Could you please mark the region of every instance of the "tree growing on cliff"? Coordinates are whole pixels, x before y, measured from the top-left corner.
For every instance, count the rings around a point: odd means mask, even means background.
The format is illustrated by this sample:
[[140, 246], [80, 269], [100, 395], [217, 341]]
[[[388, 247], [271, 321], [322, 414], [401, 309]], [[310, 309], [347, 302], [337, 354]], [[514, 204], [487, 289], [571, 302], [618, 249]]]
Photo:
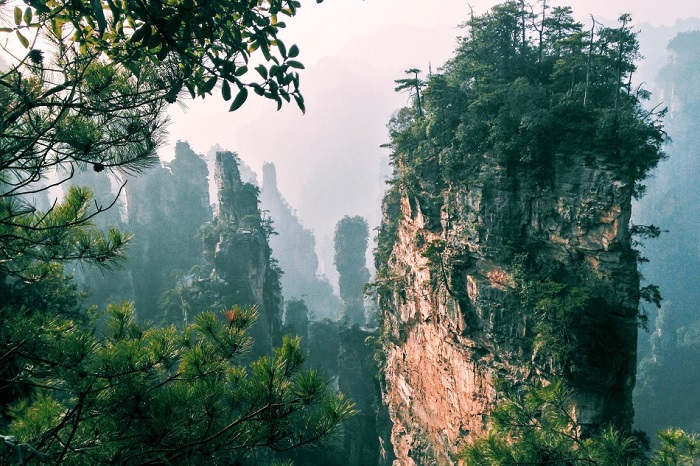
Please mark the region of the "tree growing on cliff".
[[365, 256], [368, 244], [369, 228], [365, 218], [358, 216], [352, 217], [346, 216], [336, 224], [334, 240], [335, 247], [334, 262], [339, 274], [339, 285], [341, 298], [343, 302], [343, 317], [350, 326], [357, 325], [365, 325], [364, 288], [369, 279], [369, 272], [366, 267], [366, 261]]
[[631, 85], [639, 47], [628, 15], [621, 15], [619, 27], [605, 27], [594, 21], [590, 29], [573, 19], [570, 7], [545, 9], [540, 16], [533, 14], [530, 5], [521, 1], [508, 1], [494, 7], [484, 15], [472, 17], [465, 25], [466, 32], [454, 57], [444, 67], [442, 72], [431, 76], [423, 93], [423, 118], [413, 118], [404, 111], [390, 124], [393, 150], [392, 158], [402, 185], [413, 186], [422, 178], [437, 187], [459, 182], [461, 172], [475, 169], [485, 155], [512, 169], [528, 169], [538, 173], [542, 184], [546, 185], [552, 174], [552, 164], [555, 154], [571, 154], [578, 157], [588, 157], [593, 154], [604, 155], [608, 161], [620, 164], [628, 177], [635, 183], [638, 195], [643, 192], [642, 181], [664, 156], [661, 146], [665, 138], [659, 119], [663, 111], [645, 111], [639, 103], [649, 97], [649, 92]]
[[487, 435], [462, 448], [459, 456], [467, 466], [490, 466], [564, 464], [571, 466], [693, 466], [700, 462], [700, 440], [696, 435], [688, 434], [678, 429], [670, 429], [657, 433], [660, 443], [650, 457], [646, 454], [649, 448], [648, 439], [643, 435], [626, 435], [610, 427], [592, 434], [576, 422], [570, 393], [561, 380], [554, 380], [550, 383], [528, 387], [519, 395], [508, 389], [504, 389], [501, 400], [490, 416], [490, 429]]
[[413, 74], [413, 77], [398, 79], [394, 81], [398, 86], [394, 87], [396, 92], [403, 92], [407, 91], [414, 100], [419, 118], [423, 116], [423, 111], [422, 98], [421, 94], [423, 87], [425, 87], [426, 82], [418, 77], [422, 70], [412, 68], [405, 71], [405, 74], [409, 75]]

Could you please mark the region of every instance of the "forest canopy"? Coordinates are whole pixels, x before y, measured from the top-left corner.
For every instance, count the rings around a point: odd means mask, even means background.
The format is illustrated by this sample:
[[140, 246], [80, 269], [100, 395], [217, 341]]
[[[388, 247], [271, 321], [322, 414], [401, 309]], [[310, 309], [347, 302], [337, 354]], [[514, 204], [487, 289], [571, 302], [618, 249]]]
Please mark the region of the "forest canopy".
[[399, 111], [389, 124], [394, 162], [400, 179], [407, 186], [413, 186], [421, 176], [444, 183], [457, 183], [463, 170], [474, 170], [485, 156], [510, 169], [531, 168], [545, 185], [551, 174], [553, 156], [557, 154], [591, 157], [604, 156], [607, 161], [618, 164], [635, 185], [637, 196], [643, 193], [642, 181], [664, 156], [662, 147], [665, 137], [659, 118], [664, 110], [644, 110], [640, 103], [650, 96], [642, 87], [633, 85], [635, 61], [640, 58], [637, 38], [629, 15], [622, 14], [616, 27], [604, 26], [593, 18], [589, 27], [573, 19], [571, 7], [549, 7], [545, 1], [538, 8], [522, 1], [509, 1], [498, 5], [482, 16], [475, 16], [464, 24], [465, 31], [455, 55], [438, 73], [430, 75], [425, 82], [415, 77], [414, 106]]
[[297, 337], [264, 341], [270, 354], [252, 359], [250, 330], [258, 316], [257, 307], [227, 302], [227, 309], [200, 309], [194, 323], [177, 328], [173, 325], [161, 328], [137, 320], [132, 303], [112, 304], [101, 317], [84, 307], [84, 296], [63, 266], [81, 260], [110, 270], [123, 258], [130, 236], [112, 227], [104, 231], [96, 226], [96, 216], [115, 206], [125, 180], [109, 204], [97, 203], [90, 188], [70, 186], [62, 200], [48, 201], [48, 190], [69, 185], [79, 172], [94, 172], [108, 186], [108, 173], [139, 174], [160, 162], [155, 151], [165, 140], [166, 107], [187, 95], [204, 98], [218, 88], [233, 112], [246, 102], [249, 90], [278, 104], [294, 101], [304, 111], [299, 85], [298, 46], [287, 47], [277, 35], [285, 25], [282, 18], [294, 16], [300, 4], [294, 0], [218, 1], [211, 2], [118, 0], [65, 2], [50, 0], [28, 0], [23, 4], [0, 0], [0, 258], [0, 464], [54, 463], [59, 464], [239, 464], [251, 456], [268, 463], [280, 458], [274, 453], [322, 441], [354, 412], [353, 406], [313, 369], [302, 368], [305, 358]]

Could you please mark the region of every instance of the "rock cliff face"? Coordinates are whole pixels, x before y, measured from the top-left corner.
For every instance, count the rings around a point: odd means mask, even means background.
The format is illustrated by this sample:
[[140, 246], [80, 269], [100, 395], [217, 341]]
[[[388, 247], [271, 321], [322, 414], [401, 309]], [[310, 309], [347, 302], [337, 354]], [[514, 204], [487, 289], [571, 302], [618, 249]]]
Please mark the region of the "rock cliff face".
[[208, 173], [205, 161], [191, 149], [187, 142], [177, 142], [175, 150], [175, 157], [170, 163], [153, 168], [143, 175], [129, 180], [126, 189], [128, 224], [126, 228], [134, 234], [134, 242], [131, 249], [128, 266], [133, 277], [134, 296], [138, 318], [157, 322], [161, 320], [159, 303], [162, 293], [177, 283], [173, 277], [187, 275], [192, 267], [202, 263], [202, 244], [196, 233], [202, 225], [211, 219], [211, 209], [208, 201], [207, 184]]
[[253, 343], [253, 355], [257, 356], [269, 353], [273, 345], [278, 344], [281, 337], [282, 297], [279, 278], [280, 272], [271, 261], [271, 250], [267, 240], [269, 232], [258, 207], [258, 188], [251, 184], [242, 181], [236, 156], [230, 152], [217, 152], [216, 157], [215, 180], [218, 187], [218, 235], [212, 236], [211, 240], [216, 242], [213, 253], [213, 261], [214, 269], [211, 276], [224, 282], [222, 293], [228, 306], [232, 303], [243, 305], [255, 304], [258, 308], [259, 314], [258, 319], [251, 332]]
[[[454, 464], [458, 445], [485, 430], [488, 414], [498, 395], [494, 387], [499, 379], [518, 386], [556, 375], [564, 377], [574, 390], [575, 417], [586, 428], [611, 422], [628, 429], [633, 417], [631, 398], [635, 375], [639, 277], [629, 231], [633, 180], [620, 174], [623, 170], [600, 157], [578, 158], [557, 155], [552, 163], [552, 174], [545, 184], [526, 170], [510, 170], [486, 156], [457, 183], [435, 193], [425, 179], [418, 193], [399, 187], [386, 197], [379, 249], [387, 252], [385, 273], [378, 280], [384, 327], [384, 396], [394, 424], [392, 437], [399, 465]], [[565, 320], [571, 328], [560, 329], [573, 341], [575, 350], [562, 359], [544, 349], [539, 315], [523, 296], [522, 263], [528, 270], [549, 270], [556, 281], [585, 291], [585, 297]]]

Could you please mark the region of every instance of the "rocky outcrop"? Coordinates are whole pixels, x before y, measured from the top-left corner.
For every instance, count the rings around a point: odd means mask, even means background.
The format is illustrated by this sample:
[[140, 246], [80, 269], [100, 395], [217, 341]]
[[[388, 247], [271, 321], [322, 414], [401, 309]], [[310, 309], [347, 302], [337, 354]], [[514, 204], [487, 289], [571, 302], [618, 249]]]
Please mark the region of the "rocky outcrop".
[[126, 187], [128, 225], [126, 229], [134, 234], [134, 241], [129, 252], [128, 266], [132, 274], [137, 316], [142, 320], [161, 321], [160, 301], [162, 293], [176, 285], [177, 280], [173, 277], [181, 277], [188, 274], [193, 266], [202, 264], [202, 242], [197, 233], [204, 223], [210, 220], [212, 215], [207, 190], [207, 167], [205, 161], [191, 149], [187, 142], [177, 142], [175, 149], [175, 158], [170, 162], [153, 168], [141, 176], [129, 180]]
[[360, 216], [349, 217], [345, 216], [336, 225], [334, 240], [335, 253], [334, 261], [339, 277], [339, 287], [342, 304], [342, 319], [349, 326], [366, 326], [366, 312], [364, 304], [364, 289], [369, 279], [370, 274], [366, 266], [365, 256], [368, 244], [369, 228], [366, 220]]
[[[517, 386], [559, 375], [574, 389], [575, 419], [587, 429], [611, 422], [623, 428], [630, 428], [633, 413], [631, 397], [635, 376], [639, 276], [628, 236], [633, 183], [619, 168], [604, 158], [555, 156], [546, 183], [525, 169], [510, 169], [485, 156], [457, 182], [435, 191], [425, 177], [419, 191], [398, 188], [387, 196], [379, 248], [381, 273], [377, 280], [383, 316], [384, 366], [384, 396], [394, 424], [392, 437], [399, 465], [454, 464], [459, 445], [484, 431], [490, 410], [499, 395], [495, 388], [499, 380]], [[563, 317], [543, 316], [525, 296], [523, 269], [534, 273], [530, 288], [540, 283], [561, 283], [562, 291], [547, 296], [569, 304], [566, 289], [581, 291], [583, 298]], [[559, 359], [555, 351], [546, 351], [541, 320], [547, 318], [551, 327], [570, 338], [574, 349]]]
[[373, 357], [373, 348], [367, 344], [367, 339], [375, 337], [377, 332], [356, 326], [341, 328], [339, 335], [338, 379], [339, 390], [355, 402], [357, 414], [343, 424], [343, 464], [349, 466], [362, 466], [369, 465], [384, 466], [392, 464], [394, 457], [390, 442], [391, 425], [386, 407], [382, 404], [379, 381], [377, 377], [378, 371], [377, 363]]
[[210, 237], [210, 242], [215, 242], [213, 249], [212, 260], [214, 267], [211, 277], [224, 283], [221, 289], [228, 306], [232, 304], [257, 306], [259, 313], [258, 319], [251, 332], [253, 340], [253, 355], [267, 354], [274, 344], [278, 344], [281, 336], [282, 300], [280, 281], [280, 272], [271, 259], [271, 251], [268, 240], [271, 229], [262, 218], [258, 205], [258, 188], [241, 180], [237, 157], [232, 152], [218, 152], [216, 156], [215, 180], [218, 187], [218, 215], [213, 228], [215, 234]]
[[326, 278], [318, 275], [319, 260], [315, 250], [315, 238], [312, 231], [304, 227], [292, 208], [286, 201], [278, 188], [275, 165], [266, 162], [263, 166], [263, 184], [260, 195], [261, 208], [272, 221], [275, 232], [269, 240], [275, 258], [284, 272], [281, 278], [283, 293], [287, 300], [303, 300], [308, 306], [312, 319], [337, 318], [340, 310], [340, 301], [333, 293], [332, 287]]

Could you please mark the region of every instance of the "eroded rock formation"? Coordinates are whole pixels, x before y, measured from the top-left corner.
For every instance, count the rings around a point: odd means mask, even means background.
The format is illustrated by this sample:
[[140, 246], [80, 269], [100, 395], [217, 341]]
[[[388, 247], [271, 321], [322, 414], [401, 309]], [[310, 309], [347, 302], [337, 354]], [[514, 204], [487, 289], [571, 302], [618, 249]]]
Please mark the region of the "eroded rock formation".
[[218, 187], [218, 214], [210, 240], [214, 244], [212, 258], [214, 267], [212, 277], [223, 281], [226, 285], [221, 288], [228, 305], [234, 304], [245, 305], [253, 304], [258, 307], [259, 317], [251, 333], [254, 345], [252, 354], [260, 355], [268, 353], [281, 337], [282, 298], [280, 282], [280, 270], [271, 262], [271, 250], [268, 243], [269, 227], [262, 218], [258, 205], [258, 188], [252, 184], [243, 182], [238, 167], [237, 157], [232, 152], [217, 152], [216, 157], [215, 180]]
[[369, 279], [370, 274], [365, 264], [365, 256], [368, 243], [369, 230], [367, 222], [362, 216], [345, 216], [337, 223], [334, 238], [334, 244], [335, 248], [334, 261], [339, 277], [339, 286], [340, 294], [343, 305], [342, 312], [343, 320], [351, 327], [357, 325], [363, 327], [366, 323], [366, 312], [364, 304], [364, 288]]
[[260, 194], [261, 208], [272, 221], [275, 232], [269, 239], [274, 258], [279, 261], [279, 266], [284, 272], [281, 278], [283, 293], [287, 300], [303, 300], [308, 307], [313, 319], [338, 318], [340, 303], [327, 279], [318, 275], [319, 261], [315, 249], [316, 245], [313, 231], [304, 227], [292, 208], [286, 201], [278, 188], [275, 165], [267, 162], [263, 166], [263, 184]]
[[[384, 393], [394, 424], [392, 438], [400, 465], [453, 464], [460, 443], [484, 431], [490, 410], [497, 398], [497, 379], [517, 386], [559, 375], [573, 387], [577, 422], [592, 428], [611, 422], [623, 428], [630, 428], [633, 413], [631, 397], [635, 376], [639, 276], [630, 240], [629, 224], [633, 181], [621, 173], [620, 168], [601, 157], [578, 158], [556, 155], [548, 183], [542, 183], [526, 170], [510, 170], [484, 155], [477, 169], [465, 174], [461, 182], [437, 193], [429, 191], [430, 183], [425, 180], [419, 193], [397, 188], [386, 197], [384, 222], [379, 249], [387, 254], [387, 267], [378, 279], [384, 323]], [[573, 340], [575, 351], [558, 358], [542, 341], [542, 316], [525, 298], [522, 270], [547, 270], [551, 279], [571, 289], [586, 291], [569, 316], [565, 335]], [[551, 296], [566, 303], [566, 289]], [[539, 278], [526, 284], [551, 283]]]
[[129, 180], [126, 189], [128, 223], [127, 230], [134, 234], [134, 241], [129, 253], [128, 265], [132, 275], [137, 314], [141, 320], [161, 321], [159, 303], [162, 293], [176, 284], [176, 279], [189, 273], [192, 267], [202, 263], [202, 243], [196, 232], [210, 219], [212, 215], [207, 192], [207, 169], [205, 161], [189, 147], [188, 143], [179, 141], [176, 145], [174, 160], [161, 166], [156, 166], [141, 176]]

